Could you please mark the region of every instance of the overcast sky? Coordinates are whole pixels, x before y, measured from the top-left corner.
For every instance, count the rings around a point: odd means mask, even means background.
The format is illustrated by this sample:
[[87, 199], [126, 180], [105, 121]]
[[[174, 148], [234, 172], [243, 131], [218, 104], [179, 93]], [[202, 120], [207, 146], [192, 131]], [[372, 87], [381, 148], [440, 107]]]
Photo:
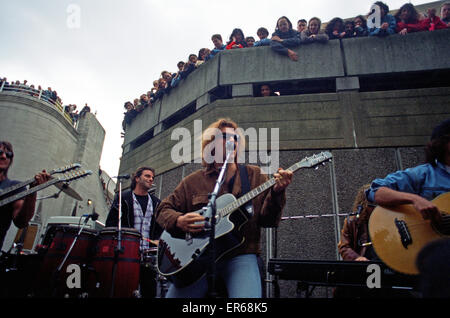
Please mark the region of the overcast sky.
[[[331, 0], [297, 1], [239, 0], [128, 0], [38, 0], [0, 0], [0, 76], [13, 80], [28, 80], [28, 84], [40, 85], [44, 88], [50, 87], [57, 91], [64, 104], [76, 104], [79, 110], [87, 102], [93, 112], [97, 111], [97, 118], [106, 131], [105, 141], [100, 166], [111, 176], [116, 175], [119, 168], [123, 140], [120, 136], [125, 101], [132, 100], [147, 92], [164, 69], [175, 73], [177, 61], [185, 60], [191, 52], [197, 54], [201, 47], [212, 48], [211, 34], [220, 33], [225, 43], [234, 28], [240, 27], [246, 36], [254, 36], [257, 40], [256, 31], [261, 25], [273, 33], [278, 17], [286, 15], [294, 25], [298, 19], [316, 16], [326, 22], [335, 17], [347, 18], [366, 13], [374, 1], [364, 0], [339, 1]], [[408, 1], [400, 0], [385, 1], [391, 9], [397, 9]], [[427, 3], [432, 1], [411, 1], [415, 5]]]

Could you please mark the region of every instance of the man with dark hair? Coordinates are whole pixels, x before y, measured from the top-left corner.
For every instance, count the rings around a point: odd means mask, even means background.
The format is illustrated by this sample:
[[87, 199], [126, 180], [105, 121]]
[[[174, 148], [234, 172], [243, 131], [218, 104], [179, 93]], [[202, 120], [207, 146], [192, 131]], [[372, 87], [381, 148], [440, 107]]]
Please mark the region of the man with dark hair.
[[[121, 227], [134, 228], [141, 234], [141, 244], [140, 248], [141, 252], [148, 250], [152, 245], [155, 246], [163, 230], [155, 221], [157, 216], [157, 210], [160, 200], [149, 192], [154, 180], [155, 170], [150, 167], [139, 167], [133, 175], [130, 189], [123, 192], [121, 199], [122, 203], [121, 208]], [[150, 268], [143, 265], [140, 272], [140, 287], [142, 296], [151, 298], [156, 296], [156, 273]], [[118, 195], [116, 195], [107, 218], [106, 223], [106, 227], [114, 227], [118, 226], [118, 208], [119, 204]]]
[[269, 38], [268, 39], [269, 33], [267, 29], [263, 27], [260, 27], [257, 31], [257, 36], [259, 37], [259, 41], [254, 42], [254, 46], [269, 46], [271, 41]]
[[304, 19], [299, 19], [297, 23], [297, 31], [300, 33], [307, 29], [307, 21]]
[[[34, 214], [36, 199], [36, 192], [23, 198], [0, 207], [0, 250], [3, 245], [4, 238], [12, 222], [19, 228], [23, 228], [27, 226]], [[7, 173], [13, 162], [14, 154], [12, 144], [6, 141], [0, 141], [0, 191], [20, 183], [19, 181], [8, 179]], [[50, 179], [50, 175], [44, 170], [35, 176], [35, 181], [29, 186], [33, 187], [46, 182]], [[21, 188], [9, 194], [13, 195], [26, 190], [25, 188]], [[0, 199], [4, 199], [7, 197], [0, 195]]]
[[212, 35], [211, 39], [214, 45], [214, 47], [211, 51], [209, 57], [209, 59], [213, 57], [221, 51], [225, 50], [226, 46], [223, 43], [223, 42], [222, 38], [220, 34], [216, 34]]

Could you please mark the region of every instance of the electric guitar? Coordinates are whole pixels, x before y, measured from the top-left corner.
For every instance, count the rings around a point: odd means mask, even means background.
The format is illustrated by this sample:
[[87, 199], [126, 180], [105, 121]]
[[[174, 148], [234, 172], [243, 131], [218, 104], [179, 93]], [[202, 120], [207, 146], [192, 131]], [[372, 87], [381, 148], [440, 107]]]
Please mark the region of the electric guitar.
[[[46, 188], [52, 185], [63, 182], [67, 182], [81, 178], [85, 177], [92, 174], [92, 170], [80, 170], [78, 169], [72, 172], [67, 172], [63, 173], [61, 177], [55, 177], [48, 181], [39, 185], [30, 188], [14, 195], [12, 195], [0, 201], [0, 207], [10, 203], [21, 199], [26, 196]], [[33, 179], [30, 183], [31, 183], [35, 180]], [[10, 190], [7, 192], [9, 193], [12, 191]], [[5, 194], [1, 195], [5, 197]]]
[[424, 246], [431, 242], [445, 237], [450, 238], [450, 191], [435, 198], [432, 202], [439, 208], [443, 221], [439, 224], [435, 224], [430, 220], [425, 220], [412, 204], [401, 205], [391, 208], [377, 206], [372, 213], [370, 217], [368, 226], [371, 239], [375, 251], [384, 263], [396, 271], [406, 274], [415, 275], [420, 274], [416, 264], [416, 259], [418, 254]]
[[[36, 180], [33, 178], [26, 181], [22, 182], [21, 182], [10, 187], [0, 190], [0, 198], [7, 195], [12, 192], [16, 190], [26, 186], [34, 182]], [[49, 172], [49, 175], [55, 175], [53, 174], [63, 173], [72, 170], [77, 169], [81, 167], [81, 165], [77, 163], [73, 164], [55, 169]]]
[[[168, 232], [164, 230], [159, 240], [158, 251], [158, 262], [157, 266], [160, 274], [169, 278], [177, 287], [181, 287], [189, 285], [201, 278], [206, 272], [211, 261], [210, 255], [210, 234], [207, 230], [197, 234], [187, 235], [185, 238], [173, 236]], [[216, 262], [231, 251], [244, 243], [245, 238], [240, 231], [241, 227], [248, 221], [249, 217], [248, 213], [241, 207], [260, 194], [274, 186], [276, 182], [274, 177], [237, 199], [232, 194], [227, 193], [217, 198], [216, 203], [217, 208], [216, 217], [215, 238], [214, 245], [216, 246], [215, 253], [215, 260]], [[301, 168], [308, 168], [313, 167], [330, 160], [333, 155], [329, 152], [322, 152], [322, 153], [308, 157], [286, 169], [293, 172]], [[196, 212], [203, 215], [202, 209]]]

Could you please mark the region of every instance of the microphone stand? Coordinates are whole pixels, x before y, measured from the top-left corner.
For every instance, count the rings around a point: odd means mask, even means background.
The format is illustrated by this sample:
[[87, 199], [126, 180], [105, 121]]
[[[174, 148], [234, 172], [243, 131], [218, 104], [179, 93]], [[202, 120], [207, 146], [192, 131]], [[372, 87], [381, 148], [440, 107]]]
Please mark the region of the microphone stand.
[[118, 182], [119, 182], [118, 205], [118, 242], [116, 247], [114, 251], [114, 261], [112, 271], [112, 280], [110, 292], [110, 298], [114, 298], [115, 280], [117, 270], [117, 266], [118, 262], [119, 254], [124, 252], [124, 250], [122, 246], [121, 232], [121, 228], [122, 206], [122, 179], [127, 179], [129, 178], [128, 174], [123, 176], [117, 176]]
[[209, 196], [209, 200], [208, 205], [203, 209], [210, 212], [205, 214], [210, 216], [210, 225], [207, 220], [205, 223], [205, 228], [210, 228], [209, 247], [210, 245], [210, 263], [208, 275], [208, 295], [212, 298], [216, 298], [217, 296], [215, 285], [216, 269], [216, 250], [215, 237], [216, 215], [217, 210], [216, 201], [219, 190], [225, 179], [226, 172], [228, 167], [229, 160], [231, 159], [234, 148], [234, 143], [230, 142], [226, 142], [226, 150], [227, 152], [225, 161], [221, 168], [220, 172], [213, 191]]

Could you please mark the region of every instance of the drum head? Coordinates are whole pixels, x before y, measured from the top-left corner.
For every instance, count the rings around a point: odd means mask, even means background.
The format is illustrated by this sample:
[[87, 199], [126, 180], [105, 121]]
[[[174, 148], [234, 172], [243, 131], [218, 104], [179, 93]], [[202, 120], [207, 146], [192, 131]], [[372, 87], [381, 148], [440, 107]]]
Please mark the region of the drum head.
[[[60, 225], [55, 227], [54, 232], [55, 234], [59, 232], [65, 233], [69, 233], [74, 235], [75, 236], [79, 231], [81, 227], [82, 226], [70, 225]], [[92, 235], [96, 235], [97, 234], [97, 230], [90, 229], [88, 228], [84, 228], [81, 233], [84, 234]]]
[[[140, 232], [134, 228], [122, 228], [121, 231], [122, 234], [130, 235], [135, 236], [140, 238], [141, 236]], [[102, 236], [105, 235], [113, 235], [118, 233], [118, 228], [116, 227], [107, 227], [103, 229], [102, 229], [99, 234]]]

